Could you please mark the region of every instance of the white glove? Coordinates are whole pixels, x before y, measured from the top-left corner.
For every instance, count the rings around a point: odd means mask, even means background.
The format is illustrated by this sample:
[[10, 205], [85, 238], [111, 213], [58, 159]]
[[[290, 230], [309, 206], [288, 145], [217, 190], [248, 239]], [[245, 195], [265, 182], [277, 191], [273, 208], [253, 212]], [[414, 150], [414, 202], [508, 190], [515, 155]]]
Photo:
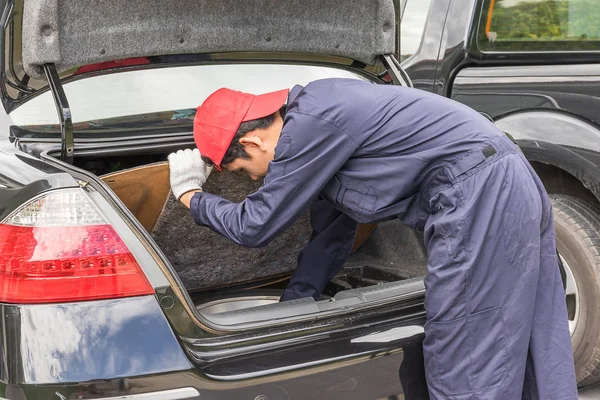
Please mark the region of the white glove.
[[180, 150], [175, 153], [171, 153], [168, 157], [170, 172], [170, 182], [172, 191], [175, 197], [179, 200], [183, 194], [193, 190], [201, 190], [203, 185], [206, 181], [212, 171], [213, 167], [208, 165], [202, 160], [201, 155], [198, 149], [191, 150], [188, 149], [184, 150]]

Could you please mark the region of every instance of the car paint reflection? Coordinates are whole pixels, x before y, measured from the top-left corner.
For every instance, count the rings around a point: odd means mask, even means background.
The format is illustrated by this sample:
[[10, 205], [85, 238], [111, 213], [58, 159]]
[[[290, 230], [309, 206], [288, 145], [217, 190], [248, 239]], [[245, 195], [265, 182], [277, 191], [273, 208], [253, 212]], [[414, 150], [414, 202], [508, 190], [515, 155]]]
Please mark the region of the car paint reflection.
[[107, 379], [170, 371], [185, 370], [191, 367], [168, 324], [153, 295], [135, 298], [86, 302], [66, 304], [23, 306], [19, 310], [20, 351], [23, 362], [23, 382], [32, 383], [49, 383], [86, 381], [100, 377]]

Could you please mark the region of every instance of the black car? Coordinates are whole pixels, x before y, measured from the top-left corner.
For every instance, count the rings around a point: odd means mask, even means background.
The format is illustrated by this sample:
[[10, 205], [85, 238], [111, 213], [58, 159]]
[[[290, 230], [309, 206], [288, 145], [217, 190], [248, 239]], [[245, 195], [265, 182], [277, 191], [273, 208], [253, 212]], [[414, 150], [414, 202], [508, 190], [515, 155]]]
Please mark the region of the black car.
[[[394, 56], [397, 29], [393, 1], [364, 2], [340, 11], [340, 2], [311, 0], [289, 4], [276, 1], [174, 1], [2, 0], [1, 98], [8, 118], [0, 142], [0, 293], [1, 331], [0, 397], [8, 399], [286, 399], [290, 398], [371, 399], [409, 397], [420, 398], [424, 389], [422, 355], [425, 254], [420, 236], [396, 222], [361, 226], [351, 260], [331, 282], [321, 300], [305, 299], [279, 303], [278, 298], [296, 264], [296, 255], [311, 234], [306, 215], [266, 248], [248, 250], [193, 224], [189, 212], [170, 196], [167, 156], [172, 151], [193, 146], [192, 125], [195, 109], [211, 91], [221, 86], [252, 92], [263, 92], [325, 77], [344, 76], [380, 84], [410, 85]], [[233, 173], [214, 173], [205, 188], [230, 199], [241, 199], [260, 185]]]
[[514, 137], [543, 182], [553, 202], [558, 250], [563, 264], [570, 326], [578, 382], [581, 387], [600, 381], [600, 23], [600, 3], [595, 0], [407, 0], [403, 2], [402, 12], [400, 58], [415, 87], [457, 100], [491, 117], [500, 128]]

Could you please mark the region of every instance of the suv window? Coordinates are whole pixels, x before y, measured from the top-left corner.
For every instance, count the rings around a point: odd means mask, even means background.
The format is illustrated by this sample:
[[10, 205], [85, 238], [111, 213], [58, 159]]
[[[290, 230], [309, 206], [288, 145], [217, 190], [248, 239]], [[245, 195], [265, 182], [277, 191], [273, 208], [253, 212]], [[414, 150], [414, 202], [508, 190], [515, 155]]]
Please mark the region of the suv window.
[[495, 51], [559, 51], [600, 50], [600, 5], [597, 0], [486, 0], [479, 27], [478, 43], [480, 50], [484, 52]]
[[406, 0], [402, 2], [401, 11], [401, 22], [400, 27], [401, 31], [400, 52], [400, 62], [405, 60], [417, 52], [421, 43], [430, 6], [432, 0]]

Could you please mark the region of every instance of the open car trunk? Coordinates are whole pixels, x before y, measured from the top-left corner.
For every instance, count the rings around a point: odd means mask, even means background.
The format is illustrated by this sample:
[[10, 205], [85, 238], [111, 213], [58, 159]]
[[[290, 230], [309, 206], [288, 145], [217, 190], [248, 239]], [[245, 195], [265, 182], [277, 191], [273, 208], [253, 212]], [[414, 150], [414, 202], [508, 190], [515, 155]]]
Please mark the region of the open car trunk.
[[[277, 1], [252, 0], [241, 4], [235, 1], [166, 2], [158, 0], [132, 2], [67, 0], [58, 2], [46, 0], [26, 0], [15, 4], [9, 28], [6, 52], [11, 73], [4, 78], [3, 105], [15, 124], [12, 134], [22, 148], [45, 159], [53, 150], [47, 148], [60, 136], [61, 154], [56, 156], [67, 170], [72, 163], [98, 175], [116, 194], [152, 237], [203, 314], [220, 309], [215, 297], [239, 298], [258, 291], [270, 290], [267, 302], [276, 302], [296, 266], [298, 254], [313, 233], [306, 214], [263, 249], [250, 249], [235, 244], [204, 227], [196, 226], [188, 210], [171, 196], [166, 154], [157, 155], [156, 151], [172, 151], [178, 136], [189, 129], [191, 112], [211, 91], [212, 85], [235, 87], [250, 92], [266, 89], [277, 81], [277, 88], [288, 87], [292, 76], [295, 84], [325, 77], [363, 79], [380, 83], [411, 84], [392, 55], [396, 52], [397, 30], [395, 12], [400, 3], [387, 0], [351, 4], [338, 0], [293, 2], [293, 6]], [[368, 287], [380, 287], [382, 291], [358, 292], [348, 302], [362, 305], [379, 296], [395, 297], [404, 293], [391, 287], [407, 278], [424, 275], [425, 255], [420, 237], [394, 220], [380, 225], [361, 225], [350, 260], [323, 292], [325, 299]], [[237, 174], [213, 172], [204, 189], [237, 203], [262, 184]], [[250, 63], [293, 66], [295, 71], [266, 76], [239, 67]], [[286, 316], [339, 310], [309, 299], [301, 304], [306, 310], [286, 311]], [[113, 72], [126, 74], [123, 81], [110, 81]], [[321, 67], [320, 71], [302, 69], [304, 64]], [[95, 18], [80, 18], [93, 8]], [[115, 61], [133, 62], [128, 67]], [[121, 163], [118, 168], [101, 167]], [[134, 14], [138, 23], [130, 23]], [[236, 76], [241, 84], [233, 85]], [[97, 145], [99, 152], [91, 155]]]
[[[215, 313], [276, 302], [296, 266], [297, 255], [308, 241], [312, 231], [308, 213], [300, 218], [266, 247], [257, 249], [240, 246], [204, 227], [195, 224], [188, 209], [176, 200], [170, 192], [168, 162], [157, 162], [102, 175], [101, 179], [111, 188], [151, 235], [170, 262], [201, 312]], [[324, 291], [324, 298], [336, 296], [342, 291], [395, 282], [424, 275], [426, 255], [421, 235], [395, 220], [377, 224], [363, 224], [359, 228], [351, 257]], [[215, 172], [209, 178], [204, 187], [206, 191], [237, 202], [260, 187], [261, 182], [252, 180], [242, 173]], [[93, 163], [83, 164], [88, 170]], [[102, 162], [111, 162], [105, 156]], [[240, 300], [232, 303], [232, 297]]]

